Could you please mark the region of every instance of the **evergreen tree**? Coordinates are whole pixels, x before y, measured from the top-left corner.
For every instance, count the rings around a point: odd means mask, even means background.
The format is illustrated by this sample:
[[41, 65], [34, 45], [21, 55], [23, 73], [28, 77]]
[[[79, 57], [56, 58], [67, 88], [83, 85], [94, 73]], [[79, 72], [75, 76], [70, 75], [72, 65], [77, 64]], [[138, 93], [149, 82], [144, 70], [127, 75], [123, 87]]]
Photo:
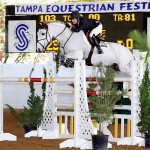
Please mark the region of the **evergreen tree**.
[[137, 49], [141, 52], [146, 52], [146, 54], [144, 62], [147, 63], [150, 52], [150, 47], [148, 45], [147, 34], [144, 32], [141, 33], [141, 32], [137, 30], [134, 30], [130, 32], [129, 35], [133, 40], [134, 44], [134, 49]]
[[[94, 94], [89, 97], [89, 102], [91, 105], [90, 114], [91, 112], [91, 117], [97, 121], [100, 125], [105, 121], [109, 120], [112, 117], [114, 108], [117, 101], [120, 100], [123, 95], [124, 92], [123, 91], [119, 91], [116, 83], [114, 83], [115, 72], [114, 71], [112, 68], [108, 67], [107, 68], [102, 66], [102, 64], [99, 64], [98, 67], [98, 71], [97, 73], [99, 77], [97, 77], [97, 84], [100, 88], [100, 90], [96, 92], [98, 94]], [[101, 130], [101, 126], [99, 126], [99, 131]]]
[[140, 103], [141, 111], [139, 116], [140, 120], [140, 123], [139, 121], [138, 125], [140, 128], [140, 132], [143, 133], [150, 133], [150, 86], [149, 71], [148, 64], [147, 64], [144, 76], [142, 82], [141, 86], [140, 87]]

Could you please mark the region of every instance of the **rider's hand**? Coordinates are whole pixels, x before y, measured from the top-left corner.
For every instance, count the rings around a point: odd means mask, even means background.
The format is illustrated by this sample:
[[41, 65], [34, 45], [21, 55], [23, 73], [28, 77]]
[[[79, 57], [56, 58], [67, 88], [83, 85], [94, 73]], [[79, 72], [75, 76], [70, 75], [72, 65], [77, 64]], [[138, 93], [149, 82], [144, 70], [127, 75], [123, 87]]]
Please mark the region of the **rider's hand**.
[[74, 59], [70, 58], [67, 58], [64, 63], [65, 68], [66, 67], [70, 67], [70, 68], [74, 67]]
[[70, 28], [71, 26], [67, 23], [66, 22], [66, 27]]

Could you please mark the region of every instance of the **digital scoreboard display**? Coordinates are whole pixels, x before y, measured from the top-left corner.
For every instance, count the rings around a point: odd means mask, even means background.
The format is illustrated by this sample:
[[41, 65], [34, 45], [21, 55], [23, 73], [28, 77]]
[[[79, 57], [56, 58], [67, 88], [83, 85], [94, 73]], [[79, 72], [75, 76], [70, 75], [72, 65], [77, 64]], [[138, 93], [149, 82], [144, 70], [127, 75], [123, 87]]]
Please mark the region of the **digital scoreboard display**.
[[[108, 42], [116, 42], [125, 46], [129, 48], [133, 48], [133, 42], [131, 38], [129, 37], [128, 36], [129, 32], [135, 29], [142, 31], [144, 30], [143, 23], [143, 13], [107, 13], [97, 14], [99, 13], [93, 14], [93, 13], [91, 14], [82, 14], [83, 17], [91, 19], [95, 19], [100, 20], [103, 26], [103, 34], [107, 37], [104, 39]], [[52, 15], [40, 15], [39, 18], [39, 22], [49, 22], [59, 20], [66, 22], [71, 24], [70, 15], [68, 14], [59, 15], [61, 14], [56, 15], [54, 14]]]
[[[129, 33], [133, 30], [136, 29], [142, 32], [147, 30], [147, 18], [148, 16], [149, 18], [150, 14], [149, 12], [116, 12], [118, 13], [115, 12], [111, 13], [82, 13], [81, 15], [86, 18], [100, 20], [103, 26], [103, 29], [102, 34], [105, 35], [105, 41], [108, 42], [113, 42], [121, 44], [131, 49], [133, 48], [133, 40], [129, 37]], [[53, 22], [59, 20], [63, 22], [69, 23], [71, 26], [70, 14], [51, 14], [23, 15], [11, 15], [14, 14], [10, 11], [13, 11], [8, 7], [6, 10], [7, 13], [6, 18], [6, 49], [9, 47], [7, 46], [8, 40], [8, 22], [12, 20], [36, 20], [36, 24], [43, 22]], [[58, 46], [57, 45], [58, 41], [56, 40], [55, 40], [50, 43], [46, 50], [48, 51], [51, 50], [58, 50]]]

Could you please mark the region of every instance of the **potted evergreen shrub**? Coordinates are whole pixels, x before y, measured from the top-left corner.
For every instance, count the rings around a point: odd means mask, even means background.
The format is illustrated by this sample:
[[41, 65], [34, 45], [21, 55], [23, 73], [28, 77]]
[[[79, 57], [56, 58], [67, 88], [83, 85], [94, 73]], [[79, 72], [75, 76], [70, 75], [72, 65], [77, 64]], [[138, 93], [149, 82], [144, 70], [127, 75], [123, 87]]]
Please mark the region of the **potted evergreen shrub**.
[[[33, 130], [36, 130], [40, 125], [43, 118], [43, 106], [45, 98], [46, 84], [44, 81], [42, 84], [42, 99], [39, 95], [35, 94], [35, 91], [34, 82], [29, 82], [30, 91], [30, 95], [28, 97], [27, 103], [27, 107], [24, 106], [24, 109], [19, 111], [14, 108], [8, 104], [5, 105], [9, 108], [11, 114], [18, 119], [23, 126], [25, 134]], [[44, 68], [44, 74], [46, 78], [46, 71]]]
[[150, 147], [150, 76], [148, 64], [147, 63], [145, 73], [140, 86], [140, 105], [141, 109], [139, 117], [140, 120], [138, 124], [141, 134], [142, 132], [145, 136], [145, 147]]
[[110, 67], [105, 67], [101, 64], [99, 64], [98, 67], [97, 76], [98, 74], [97, 80], [97, 84], [99, 88], [100, 89], [95, 92], [98, 94], [94, 94], [90, 96], [89, 97], [89, 102], [91, 105], [90, 111], [91, 117], [91, 118], [96, 120], [99, 124], [98, 133], [97, 135], [92, 135], [92, 141], [93, 149], [96, 149], [103, 150], [107, 149], [108, 141], [108, 135], [103, 135], [102, 132], [102, 126], [103, 122], [107, 121], [112, 118], [114, 111], [113, 112], [116, 103], [119, 99], [120, 100], [124, 93], [124, 92], [120, 90], [119, 92], [118, 88], [116, 83], [115, 85], [114, 79], [115, 75], [115, 71]]

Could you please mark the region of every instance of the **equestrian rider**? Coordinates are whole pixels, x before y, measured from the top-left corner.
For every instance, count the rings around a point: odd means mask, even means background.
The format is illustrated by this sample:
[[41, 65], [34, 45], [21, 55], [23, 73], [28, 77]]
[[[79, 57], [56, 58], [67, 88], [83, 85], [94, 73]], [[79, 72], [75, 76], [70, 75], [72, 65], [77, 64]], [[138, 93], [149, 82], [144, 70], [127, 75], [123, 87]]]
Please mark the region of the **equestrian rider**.
[[80, 32], [82, 29], [84, 32], [85, 33], [89, 32], [90, 33], [89, 36], [90, 34], [90, 39], [92, 39], [92, 45], [93, 43], [95, 47], [96, 46], [98, 50], [97, 49], [98, 54], [104, 53], [103, 52], [100, 46], [98, 39], [96, 37], [102, 30], [102, 24], [97, 20], [93, 19], [89, 19], [81, 17], [79, 12], [77, 11], [73, 11], [71, 14], [71, 21], [73, 25], [72, 24], [71, 30], [74, 32]]

